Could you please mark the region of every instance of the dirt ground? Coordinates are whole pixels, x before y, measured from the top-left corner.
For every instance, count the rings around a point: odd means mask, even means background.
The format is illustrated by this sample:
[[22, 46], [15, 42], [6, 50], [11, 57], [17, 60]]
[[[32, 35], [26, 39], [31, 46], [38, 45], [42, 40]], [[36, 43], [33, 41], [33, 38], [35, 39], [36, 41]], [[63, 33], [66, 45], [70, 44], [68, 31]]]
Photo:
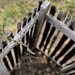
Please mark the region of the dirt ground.
[[55, 72], [52, 71], [50, 67], [45, 60], [44, 60], [40, 57], [39, 59], [35, 58], [32, 59], [32, 63], [30, 63], [29, 58], [27, 58], [24, 60], [23, 61], [20, 65], [20, 67], [13, 72], [12, 71], [12, 75], [56, 75]]

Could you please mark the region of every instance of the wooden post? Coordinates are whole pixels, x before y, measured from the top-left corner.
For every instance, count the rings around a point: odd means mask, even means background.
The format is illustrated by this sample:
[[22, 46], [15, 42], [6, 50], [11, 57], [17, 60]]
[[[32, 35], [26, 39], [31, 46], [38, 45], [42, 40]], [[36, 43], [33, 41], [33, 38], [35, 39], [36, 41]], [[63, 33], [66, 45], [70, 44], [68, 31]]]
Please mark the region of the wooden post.
[[[63, 35], [61, 39], [57, 45], [55, 49], [51, 55], [51, 57], [55, 55], [56, 52], [60, 49], [63, 44], [68, 38], [66, 35]], [[74, 23], [74, 21], [72, 21], [69, 27], [70, 29], [74, 29], [72, 27]], [[64, 25], [63, 24], [63, 26], [64, 26]], [[68, 34], [69, 34], [69, 33], [68, 32]]]
[[[16, 44], [14, 48], [13, 49], [15, 54], [16, 66], [18, 63], [18, 48]], [[9, 38], [14, 38], [13, 32], [12, 31], [8, 31], [7, 33], [8, 37], [7, 37], [10, 42], [12, 40]], [[10, 55], [9, 54], [9, 56], [10, 56]]]
[[33, 49], [36, 45], [38, 40], [38, 38], [40, 34], [40, 30], [41, 30], [44, 23], [47, 12], [49, 10], [50, 2], [49, 1], [45, 1], [41, 6], [40, 10], [38, 14], [39, 14], [38, 17], [37, 24], [36, 22], [34, 33], [33, 38], [32, 47]]
[[[41, 48], [43, 45], [48, 33], [51, 26], [51, 24], [47, 21], [45, 29], [43, 35], [41, 42], [39, 46]], [[50, 10], [49, 14], [53, 14], [51, 15], [55, 16], [56, 10], [56, 6], [52, 5]]]
[[34, 8], [33, 14], [32, 18], [33, 17], [36, 15], [37, 9], [38, 8]]
[[37, 11], [39, 11], [41, 6], [43, 2], [43, 0], [38, 0]]
[[[37, 14], [36, 16], [32, 18], [30, 22], [26, 24], [26, 27], [25, 25], [19, 33], [17, 33], [17, 34], [13, 39], [18, 41], [24, 37], [25, 35], [29, 30], [30, 29], [33, 27], [36, 22], [38, 17], [37, 18]], [[4, 58], [10, 51], [11, 49], [15, 47], [16, 44], [17, 46], [17, 42], [12, 41], [10, 42], [9, 43], [3, 50], [2, 48], [2, 53], [0, 53], [0, 60]]]
[[[57, 38], [60, 33], [59, 29], [56, 35], [55, 35], [51, 44], [49, 48], [48, 53], [50, 52], [51, 48], [55, 42]], [[64, 19], [63, 23], [66, 24], [71, 20], [70, 16], [66, 16], [65, 21]], [[63, 13], [64, 12], [60, 11], [60, 15], [63, 15]]]
[[10, 73], [7, 69], [5, 65], [1, 59], [0, 62], [0, 75], [10, 75]]
[[75, 62], [71, 64], [62, 68], [60, 72], [63, 73], [64, 73], [69, 70], [75, 67]]
[[[17, 25], [17, 33], [19, 33], [21, 29], [21, 23], [20, 21]], [[21, 59], [21, 54], [20, 45], [17, 45], [18, 49], [18, 53], [20, 54], [18, 54], [20, 59]]]
[[[22, 29], [26, 24], [27, 22], [27, 18], [25, 16], [22, 20], [21, 25], [22, 25]], [[26, 47], [22, 45], [22, 56], [24, 56], [25, 52], [27, 49]], [[25, 35], [22, 39], [22, 41], [25, 45], [25, 41], [28, 41], [24, 39], [26, 39], [26, 33]]]
[[[50, 40], [56, 29], [55, 27], [52, 27], [50, 34], [49, 34], [45, 45], [43, 51], [45, 51], [48, 44], [49, 44]], [[62, 16], [60, 13], [59, 13], [57, 17], [58, 20], [61, 20]], [[50, 24], [51, 24], [51, 23], [50, 22]]]
[[65, 35], [69, 38], [71, 38], [74, 42], [75, 40], [75, 32], [73, 31], [61, 22], [55, 18], [51, 15], [47, 14], [46, 19], [48, 22], [49, 22], [55, 27], [59, 30]]
[[[3, 60], [0, 60], [0, 75], [9, 75], [9, 71], [11, 70], [7, 61], [6, 57], [5, 56]], [[6, 40], [2, 40], [4, 41], [1, 41], [1, 47], [4, 48], [5, 48], [7, 44]]]
[[[3, 61], [5, 65], [10, 72], [11, 69], [10, 68], [7, 60], [5, 56], [3, 60]], [[5, 40], [1, 41], [2, 47], [3, 48], [5, 48], [7, 46], [7, 42], [8, 41]], [[9, 59], [11, 62], [12, 66], [14, 66], [14, 62], [13, 64], [12, 59], [11, 53], [10, 51], [7, 55]], [[9, 55], [10, 55], [10, 56], [9, 57]]]
[[[29, 41], [30, 39], [29, 44], [29, 48], [31, 48], [32, 40], [35, 28], [35, 24], [31, 29], [30, 33], [30, 37]], [[36, 9], [35, 7], [32, 15], [32, 17], [36, 16], [37, 11], [37, 7]]]
[[[30, 32], [31, 28], [26, 34], [26, 45], [30, 46], [29, 45], [30, 35]], [[31, 19], [32, 15], [32, 12], [29, 12], [28, 15], [28, 21], [27, 22], [29, 23]]]
[[70, 21], [72, 17], [69, 15], [67, 15], [63, 23], [66, 24]]
[[[64, 59], [60, 61], [60, 64], [64, 64], [66, 62], [74, 56], [75, 56], [75, 47], [63, 58]], [[67, 52], [65, 50], [63, 51], [62, 49], [63, 53], [64, 51]], [[67, 48], [65, 49], [67, 50], [69, 50]], [[62, 51], [61, 54], [63, 54]], [[68, 47], [70, 46], [66, 46]], [[70, 42], [70, 44], [71, 44], [71, 43]]]

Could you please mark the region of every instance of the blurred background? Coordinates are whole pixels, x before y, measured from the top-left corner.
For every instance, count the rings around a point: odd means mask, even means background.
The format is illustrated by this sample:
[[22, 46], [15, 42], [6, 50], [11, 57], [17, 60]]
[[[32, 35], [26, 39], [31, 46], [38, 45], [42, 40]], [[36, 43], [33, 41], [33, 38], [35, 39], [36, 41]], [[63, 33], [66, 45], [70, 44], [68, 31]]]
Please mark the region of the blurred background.
[[[23, 17], [27, 17], [26, 16], [29, 11], [33, 11], [33, 10], [37, 5], [38, 0], [0, 0], [0, 40], [4, 39], [3, 33], [2, 30], [4, 23], [6, 25], [5, 30], [7, 32], [9, 30], [13, 31], [15, 35], [17, 23], [21, 21]], [[75, 20], [75, 0], [49, 0], [51, 3], [51, 5], [55, 5], [57, 7], [57, 11], [56, 16], [57, 16], [61, 9], [64, 13], [64, 17], [68, 14], [70, 14], [71, 15], [73, 20]]]

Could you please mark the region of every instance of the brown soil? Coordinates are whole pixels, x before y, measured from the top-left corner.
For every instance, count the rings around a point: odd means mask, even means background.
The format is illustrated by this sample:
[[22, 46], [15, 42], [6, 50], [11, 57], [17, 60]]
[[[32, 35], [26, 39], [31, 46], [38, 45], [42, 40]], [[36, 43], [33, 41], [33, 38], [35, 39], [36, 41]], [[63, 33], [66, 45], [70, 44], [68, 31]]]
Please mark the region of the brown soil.
[[51, 70], [50, 66], [46, 63], [47, 62], [42, 59], [43, 58], [37, 59], [38, 58], [32, 59], [32, 63], [29, 62], [29, 58], [25, 59], [20, 65], [20, 68], [16, 69], [12, 74], [13, 75], [57, 75]]

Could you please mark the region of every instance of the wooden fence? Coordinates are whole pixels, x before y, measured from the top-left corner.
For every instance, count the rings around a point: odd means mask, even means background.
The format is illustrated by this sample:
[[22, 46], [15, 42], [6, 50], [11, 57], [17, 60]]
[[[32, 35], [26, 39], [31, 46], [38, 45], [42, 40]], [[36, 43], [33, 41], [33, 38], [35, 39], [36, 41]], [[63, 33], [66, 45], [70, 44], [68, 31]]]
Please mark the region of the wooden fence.
[[[43, 1], [41, 0], [38, 3], [37, 9], [36, 7], [33, 12], [34, 13], [29, 12], [27, 18], [23, 18], [22, 21], [17, 24], [17, 34], [14, 38], [13, 32], [9, 31], [7, 33], [7, 38], [9, 41], [8, 45], [6, 40], [1, 41], [1, 45], [2, 49], [0, 49], [0, 75], [9, 75], [11, 74], [11, 70], [12, 72], [18, 64], [19, 62], [24, 56], [26, 52], [31, 50], [32, 51], [37, 54], [39, 50], [42, 54], [42, 58], [44, 56], [46, 56], [48, 64], [51, 65], [53, 70], [54, 70], [55, 67], [55, 73], [57, 70], [57, 75], [61, 74], [63, 75], [67, 75], [71, 74], [71, 75], [75, 74], [75, 31], [74, 33], [75, 25], [75, 21], [71, 21], [71, 16], [67, 15], [63, 22], [61, 22], [61, 20], [63, 16], [63, 12], [61, 10], [60, 12], [57, 17], [57, 18], [54, 17], [56, 12], [56, 7], [54, 5], [52, 6], [51, 7], [50, 11], [49, 11], [50, 5], [50, 2], [46, 0], [43, 4]], [[12, 40], [10, 39], [11, 37], [13, 38]], [[48, 14], [48, 10], [49, 12]], [[23, 44], [24, 42], [24, 46]], [[14, 58], [15, 56], [15, 60]], [[8, 62], [9, 61], [11, 62]]]

